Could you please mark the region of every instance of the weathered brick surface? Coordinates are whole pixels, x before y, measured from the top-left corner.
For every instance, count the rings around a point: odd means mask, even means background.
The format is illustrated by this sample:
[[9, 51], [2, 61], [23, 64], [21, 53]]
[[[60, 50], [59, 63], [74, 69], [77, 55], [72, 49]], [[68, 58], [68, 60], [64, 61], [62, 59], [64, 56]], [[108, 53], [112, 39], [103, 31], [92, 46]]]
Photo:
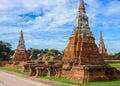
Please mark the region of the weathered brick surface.
[[27, 61], [28, 59], [28, 54], [26, 50], [25, 45], [23, 34], [23, 32], [21, 30], [19, 41], [16, 49], [13, 56], [12, 57], [12, 61]]
[[105, 55], [101, 55], [97, 46], [95, 43], [94, 37], [93, 37], [88, 24], [88, 19], [86, 13], [85, 15], [85, 10], [83, 0], [81, 0], [80, 7], [79, 6], [78, 16], [76, 18], [76, 24], [74, 28], [73, 32], [69, 40], [69, 42], [65, 50], [65, 52], [62, 61], [64, 62], [63, 67], [62, 73], [62, 77], [64, 77], [76, 82], [83, 83], [91, 82], [96, 81], [112, 80], [116, 79], [120, 79], [120, 73], [117, 69], [110, 67], [106, 62], [105, 64], [103, 57]]

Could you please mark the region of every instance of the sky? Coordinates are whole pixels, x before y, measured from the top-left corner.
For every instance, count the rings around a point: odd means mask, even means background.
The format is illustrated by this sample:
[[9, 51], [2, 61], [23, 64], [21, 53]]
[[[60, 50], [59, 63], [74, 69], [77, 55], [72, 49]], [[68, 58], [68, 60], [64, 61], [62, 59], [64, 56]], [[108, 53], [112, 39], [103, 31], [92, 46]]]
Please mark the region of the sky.
[[[47, 48], [52, 49], [52, 48], [60, 50], [64, 49], [67, 45], [75, 24], [75, 17], [77, 16], [79, 4], [80, 0], [0, 0], [0, 40], [12, 44], [12, 49], [15, 49], [17, 45], [21, 29], [22, 31], [23, 29], [26, 48]], [[120, 51], [120, 0], [84, 0], [86, 9], [86, 12], [89, 18], [89, 24], [97, 45], [98, 45], [100, 36], [100, 31], [102, 31], [103, 35], [103, 37], [108, 53], [116, 53]]]

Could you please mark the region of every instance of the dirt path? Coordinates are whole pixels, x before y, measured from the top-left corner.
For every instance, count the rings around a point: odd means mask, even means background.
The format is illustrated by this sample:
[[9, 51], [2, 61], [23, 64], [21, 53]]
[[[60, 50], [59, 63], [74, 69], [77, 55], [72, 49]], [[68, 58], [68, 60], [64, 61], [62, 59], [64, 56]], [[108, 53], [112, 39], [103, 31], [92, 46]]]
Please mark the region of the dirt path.
[[67, 85], [60, 83], [52, 81], [41, 79], [33, 77], [27, 76], [20, 74], [15, 73], [13, 72], [2, 70], [0, 70], [0, 86], [69, 86], [71, 85]]

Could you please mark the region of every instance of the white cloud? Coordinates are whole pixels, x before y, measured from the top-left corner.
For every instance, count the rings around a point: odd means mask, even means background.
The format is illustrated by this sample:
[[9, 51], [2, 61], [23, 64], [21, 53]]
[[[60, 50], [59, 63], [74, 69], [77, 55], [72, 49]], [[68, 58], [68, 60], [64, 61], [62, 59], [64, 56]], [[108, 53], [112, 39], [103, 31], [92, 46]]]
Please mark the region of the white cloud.
[[117, 15], [115, 14], [120, 15], [119, 12], [120, 14], [120, 1], [116, 0], [114, 0], [110, 2], [106, 8], [106, 10], [105, 14], [110, 15], [115, 15], [113, 16]]
[[[74, 26], [75, 20], [75, 16], [77, 15], [77, 11], [79, 4], [79, 0], [1, 0], [0, 3], [0, 40], [7, 41], [11, 43], [15, 49], [15, 44], [19, 36], [20, 29], [23, 29], [24, 31], [24, 35], [26, 40], [26, 44], [27, 48], [32, 47], [46, 47], [50, 48], [52, 47], [60, 49], [65, 47], [68, 41], [68, 39], [71, 33]], [[91, 28], [93, 31], [94, 36], [98, 38], [98, 34], [100, 30], [105, 31], [113, 29], [113, 27], [115, 28], [116, 32], [116, 35], [119, 35], [119, 33], [117, 33], [119, 30], [117, 31], [120, 27], [120, 19], [118, 15], [120, 15], [120, 6], [119, 8], [120, 1], [116, 0], [111, 0], [113, 1], [106, 2], [106, 0], [85, 0], [86, 7], [86, 11], [88, 15]], [[31, 12], [36, 15], [38, 15], [42, 12], [45, 14], [42, 16], [35, 16], [35, 18], [34, 19], [27, 17], [25, 18], [18, 15], [24, 14], [28, 14]], [[113, 31], [108, 31], [108, 34], [115, 34], [111, 32]], [[67, 41], [62, 41], [63, 37], [65, 37]], [[48, 39], [49, 35], [50, 37], [57, 36], [53, 38]], [[110, 41], [114, 41], [114, 37], [111, 38]], [[32, 40], [32, 44], [30, 44], [30, 40]], [[105, 34], [105, 37], [109, 36]], [[105, 6], [103, 3], [103, 2], [106, 4]], [[114, 45], [115, 47], [119, 45]], [[40, 35], [44, 33], [44, 35]], [[118, 49], [117, 49], [118, 51], [120, 50]], [[120, 38], [119, 36], [118, 39]], [[112, 46], [107, 46], [110, 47]]]
[[[56, 49], [60, 49], [61, 50], [65, 48], [65, 44], [66, 40], [60, 40], [62, 39], [58, 40], [43, 40], [39, 39], [41, 40], [35, 39], [31, 40], [27, 40], [26, 43], [27, 44], [29, 45], [26, 45], [30, 47], [33, 46], [36, 48], [42, 48]], [[40, 47], [38, 47], [38, 46], [39, 46]], [[49, 46], [49, 47], [48, 48], [48, 46]], [[63, 47], [60, 47], [61, 46]]]

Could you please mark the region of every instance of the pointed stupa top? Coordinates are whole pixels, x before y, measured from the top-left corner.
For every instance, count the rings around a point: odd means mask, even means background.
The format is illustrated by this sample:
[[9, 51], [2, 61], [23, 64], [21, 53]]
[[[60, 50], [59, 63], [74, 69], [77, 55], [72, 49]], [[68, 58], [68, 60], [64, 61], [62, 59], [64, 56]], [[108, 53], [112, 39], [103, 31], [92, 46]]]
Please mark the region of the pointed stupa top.
[[102, 32], [100, 32], [100, 38], [99, 43], [99, 47], [105, 47], [105, 45], [103, 39]]
[[107, 55], [107, 51], [105, 47], [104, 40], [103, 39], [102, 32], [100, 32], [100, 36], [99, 45], [99, 53], [102, 54]]
[[23, 34], [23, 31], [21, 29], [19, 41], [18, 43], [17, 50], [26, 50], [25, 45]]
[[80, 0], [79, 12], [81, 13], [85, 13], [85, 11], [84, 0]]
[[80, 5], [78, 11], [78, 15], [76, 17], [76, 21], [74, 29], [72, 35], [74, 34], [78, 34], [81, 35], [86, 34], [88, 36], [92, 36], [92, 31], [91, 33], [88, 20], [88, 16], [87, 16], [85, 11], [84, 0], [80, 0]]

